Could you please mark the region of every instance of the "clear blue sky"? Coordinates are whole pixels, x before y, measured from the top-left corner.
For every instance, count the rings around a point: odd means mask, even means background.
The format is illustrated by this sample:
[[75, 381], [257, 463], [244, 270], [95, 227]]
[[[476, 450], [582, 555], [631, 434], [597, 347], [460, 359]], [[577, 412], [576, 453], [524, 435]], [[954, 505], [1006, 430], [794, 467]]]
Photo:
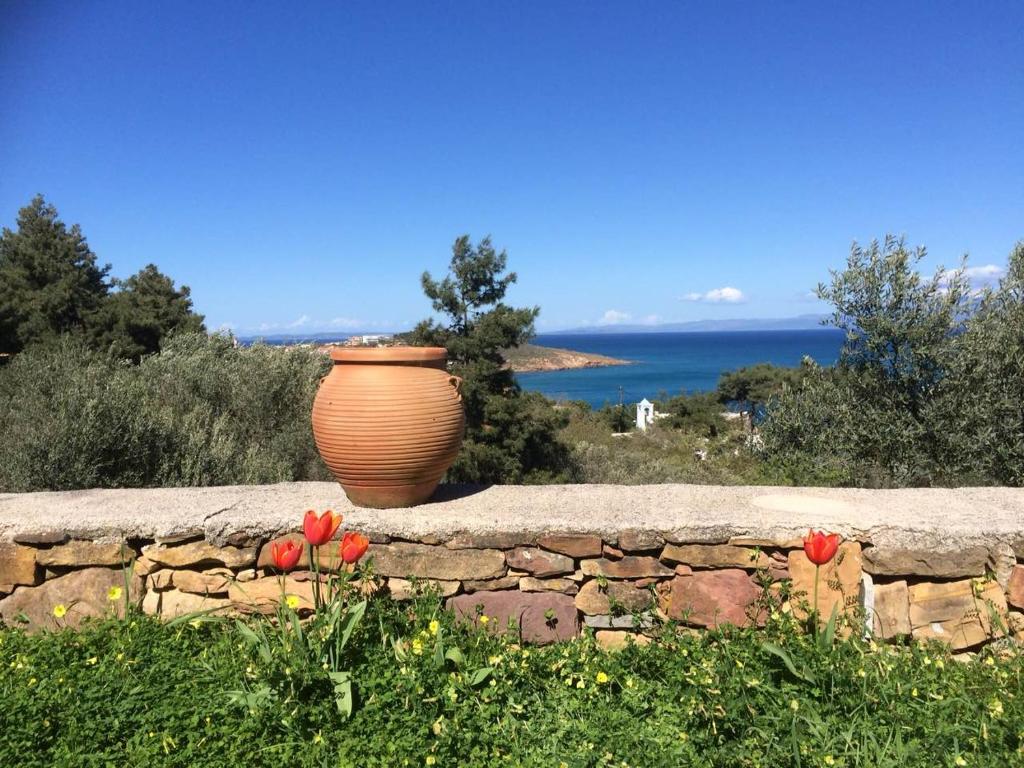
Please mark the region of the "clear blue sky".
[[1000, 267], [1024, 228], [1024, 2], [830, 3], [464, 2], [460, 3], [62, 2], [0, 0], [0, 219], [7, 227], [34, 193], [43, 192], [68, 222], [79, 222], [101, 260], [125, 277], [150, 261], [190, 288], [210, 327], [229, 324], [239, 331], [397, 328], [430, 313], [418, 285], [422, 269], [443, 273], [457, 234], [492, 235], [520, 276], [510, 301], [542, 306], [541, 331], [600, 322], [789, 316], [823, 309], [806, 292], [844, 261], [850, 242], [896, 232], [930, 248], [930, 268], [969, 253], [972, 265]]

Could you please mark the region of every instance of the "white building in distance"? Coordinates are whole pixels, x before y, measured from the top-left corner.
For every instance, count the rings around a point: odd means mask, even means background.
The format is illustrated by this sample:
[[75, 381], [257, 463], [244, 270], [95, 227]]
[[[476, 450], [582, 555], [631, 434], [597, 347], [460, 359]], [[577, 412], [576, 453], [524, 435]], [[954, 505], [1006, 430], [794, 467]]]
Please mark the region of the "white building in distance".
[[642, 430], [646, 430], [649, 424], [653, 424], [655, 416], [653, 404], [645, 398], [636, 405], [636, 427]]

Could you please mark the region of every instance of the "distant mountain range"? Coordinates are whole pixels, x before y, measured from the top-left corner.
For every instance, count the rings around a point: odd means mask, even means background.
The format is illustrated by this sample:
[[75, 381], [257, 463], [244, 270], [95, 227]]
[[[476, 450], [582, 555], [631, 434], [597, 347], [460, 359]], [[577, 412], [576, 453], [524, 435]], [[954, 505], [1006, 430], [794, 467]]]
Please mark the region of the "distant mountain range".
[[733, 319], [713, 319], [673, 323], [652, 324], [622, 324], [580, 327], [555, 331], [545, 331], [541, 334], [600, 334], [692, 332], [745, 331], [772, 330], [809, 330], [822, 328], [822, 320], [828, 316], [820, 314], [806, 314], [787, 318]]

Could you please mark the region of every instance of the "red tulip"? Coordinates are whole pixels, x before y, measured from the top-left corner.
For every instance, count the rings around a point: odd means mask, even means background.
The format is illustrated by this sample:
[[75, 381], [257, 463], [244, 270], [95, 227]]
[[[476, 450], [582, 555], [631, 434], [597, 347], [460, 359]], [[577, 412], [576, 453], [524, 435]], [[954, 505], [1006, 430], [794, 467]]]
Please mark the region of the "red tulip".
[[365, 553], [369, 545], [369, 540], [362, 534], [351, 532], [346, 532], [343, 536], [339, 551], [342, 560], [347, 564], [351, 564], [357, 562]]
[[306, 540], [313, 546], [320, 546], [331, 540], [342, 521], [342, 516], [334, 513], [330, 510], [325, 511], [319, 518], [313, 510], [308, 510], [305, 514], [303, 527]]
[[271, 544], [271, 557], [276, 568], [281, 571], [288, 571], [292, 569], [297, 565], [302, 553], [302, 547], [290, 538], [282, 541], [276, 541]]
[[828, 563], [835, 555], [840, 543], [840, 536], [834, 533], [826, 534], [821, 531], [810, 530], [804, 540], [804, 550], [806, 555], [811, 562], [818, 566]]

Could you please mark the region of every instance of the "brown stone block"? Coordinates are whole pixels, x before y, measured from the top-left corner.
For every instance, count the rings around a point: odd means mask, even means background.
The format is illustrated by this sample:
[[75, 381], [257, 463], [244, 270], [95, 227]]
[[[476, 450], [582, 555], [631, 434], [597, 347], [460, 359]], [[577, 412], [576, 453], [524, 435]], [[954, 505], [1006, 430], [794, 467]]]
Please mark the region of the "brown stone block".
[[[282, 586], [280, 578], [276, 576], [270, 576], [243, 583], [235, 582], [229, 585], [228, 597], [234, 608], [242, 612], [250, 613], [259, 612], [267, 614], [274, 614], [282, 599]], [[284, 596], [295, 596], [299, 602], [296, 610], [312, 610], [314, 606], [313, 599], [313, 581], [299, 581], [289, 578], [284, 579]]]
[[[848, 541], [841, 544], [834, 558], [820, 568], [817, 614], [824, 621], [830, 617], [834, 608], [838, 608], [840, 614], [856, 610], [861, 603], [861, 588], [862, 566], [861, 545], [856, 542]], [[794, 594], [804, 593], [803, 599], [797, 598], [793, 603], [795, 617], [805, 618], [807, 614], [803, 607], [804, 602], [809, 605], [813, 603], [816, 568], [803, 551], [790, 551], [788, 565]]]
[[1024, 608], [1024, 566], [1016, 565], [1011, 572], [1007, 588], [1007, 601], [1009, 604], [1019, 608]]
[[[86, 617], [96, 617], [124, 612], [124, 597], [112, 602], [108, 597], [108, 592], [113, 587], [125, 589], [124, 572], [108, 568], [87, 568], [70, 572], [47, 581], [38, 586], [32, 587], [21, 586], [10, 595], [0, 601], [0, 615], [9, 625], [17, 625], [16, 617], [23, 612], [29, 619], [29, 628], [76, 626]], [[66, 609], [65, 617], [57, 619], [52, 612], [57, 605], [63, 605]]]
[[548, 534], [538, 537], [537, 544], [543, 548], [574, 558], [597, 557], [601, 555], [603, 542], [599, 536], [591, 535], [557, 534]]
[[674, 575], [674, 571], [661, 563], [656, 557], [627, 556], [619, 560], [598, 559], [590, 560], [583, 560], [580, 564], [581, 569], [586, 576], [601, 576], [612, 579], [635, 579], [647, 577], [668, 577]]
[[930, 577], [937, 578], [959, 578], [985, 575], [990, 557], [989, 549], [983, 546], [973, 546], [961, 550], [949, 551], [924, 550], [870, 547], [864, 550], [864, 569], [873, 575]]
[[130, 565], [136, 554], [125, 542], [97, 542], [82, 540], [75, 540], [36, 552], [36, 561], [41, 565], [47, 567], [77, 567], [100, 566], [117, 567]]
[[517, 547], [534, 545], [537, 536], [526, 533], [512, 532], [471, 533], [462, 531], [446, 542], [444, 546], [451, 549], [460, 549], [464, 548], [477, 549], [500, 549], [505, 550]]
[[598, 630], [595, 634], [595, 640], [598, 646], [607, 651], [617, 651], [629, 647], [630, 643], [639, 646], [645, 646], [650, 645], [652, 641], [650, 637], [639, 633], [615, 630]]
[[13, 537], [13, 541], [20, 544], [37, 545], [47, 545], [63, 543], [68, 540], [67, 532], [53, 530], [16, 534]]
[[161, 591], [169, 589], [173, 587], [173, 580], [174, 570], [163, 569], [151, 573], [145, 577], [145, 581], [146, 589], [150, 591]]
[[[651, 608], [654, 604], [654, 598], [649, 589], [636, 587], [631, 582], [609, 581], [602, 587], [594, 578], [584, 584], [575, 598], [576, 608], [585, 614], [592, 615], [619, 613], [637, 613]], [[612, 610], [617, 607], [618, 611]]]
[[493, 579], [506, 574], [505, 554], [497, 550], [449, 549], [444, 547], [412, 543], [395, 543], [388, 545], [375, 546], [367, 553], [373, 557], [375, 572], [381, 575], [403, 578], [413, 577], [452, 581]]
[[[960, 650], [980, 644], [1003, 634], [999, 624], [1006, 621], [1007, 607], [1005, 596], [996, 582], [962, 580], [953, 582], [913, 584], [909, 588], [909, 615], [913, 637], [917, 639], [937, 639], [949, 644], [953, 650]], [[999, 621], [993, 621], [994, 614]]]
[[537, 577], [550, 576], [573, 572], [575, 568], [573, 559], [567, 556], [537, 548], [519, 547], [506, 553], [506, 560], [510, 568], [530, 573]]
[[663, 536], [656, 531], [636, 529], [626, 529], [619, 534], [617, 545], [619, 549], [625, 552], [647, 552], [660, 549], [664, 542]]
[[579, 631], [578, 614], [572, 597], [555, 593], [530, 593], [509, 590], [497, 592], [480, 592], [470, 595], [460, 595], [449, 599], [448, 606], [459, 618], [478, 622], [478, 608], [488, 617], [487, 628], [496, 632], [506, 632], [511, 620], [515, 632], [521, 641], [542, 644], [575, 638]]
[[626, 554], [619, 548], [607, 543], [604, 543], [602, 549], [602, 553], [605, 558], [616, 560], [621, 560]]
[[521, 591], [528, 592], [558, 592], [571, 595], [575, 595], [579, 589], [579, 585], [575, 582], [566, 578], [561, 578], [539, 579], [534, 577], [524, 576], [519, 579], [518, 586]]
[[802, 549], [803, 545], [803, 539], [783, 537], [771, 538], [744, 536], [737, 536], [729, 539], [727, 543], [731, 545], [751, 547], [786, 549]]
[[771, 564], [771, 560], [766, 554], [755, 549], [726, 544], [712, 545], [679, 545], [667, 544], [662, 552], [661, 559], [666, 562], [681, 563], [697, 568], [742, 568], [749, 569], [768, 568]]
[[[388, 588], [392, 598], [396, 600], [410, 600], [416, 596], [416, 588], [413, 582], [405, 579], [392, 577], [387, 580]], [[436, 592], [441, 597], [449, 597], [458, 593], [460, 586], [459, 581], [419, 580], [418, 584], [421, 589]]]
[[522, 577], [518, 575], [510, 575], [499, 578], [484, 580], [469, 580], [462, 582], [464, 592], [471, 593], [481, 591], [492, 591], [512, 589], [516, 589]]
[[14, 586], [23, 585], [33, 585], [42, 580], [42, 571], [37, 565], [36, 559], [38, 551], [31, 547], [10, 543], [0, 543], [0, 583]]
[[158, 593], [154, 593], [159, 595], [159, 614], [162, 618], [169, 619], [200, 612], [222, 613], [232, 608], [231, 600], [225, 598], [211, 597], [172, 589]]
[[185, 570], [178, 570], [173, 572], [173, 587], [180, 591], [200, 595], [219, 595], [228, 593], [230, 585], [235, 579], [231, 570], [221, 568], [200, 572]]
[[747, 626], [752, 622], [751, 613], [761, 591], [747, 572], [741, 569], [721, 569], [717, 570], [696, 571], [687, 576], [679, 576], [659, 586], [659, 607], [667, 617], [687, 623], [708, 627], [730, 624], [737, 626]]
[[171, 568], [187, 568], [201, 566], [223, 566], [231, 568], [239, 568], [251, 566], [256, 562], [256, 551], [255, 547], [241, 548], [228, 546], [224, 547], [217, 547], [205, 541], [197, 541], [173, 546], [161, 544], [154, 545], [145, 549], [144, 554], [147, 560]]
[[907, 582], [902, 580], [887, 584], [874, 584], [873, 633], [883, 639], [891, 639], [911, 635], [911, 627], [909, 613], [909, 594]]

